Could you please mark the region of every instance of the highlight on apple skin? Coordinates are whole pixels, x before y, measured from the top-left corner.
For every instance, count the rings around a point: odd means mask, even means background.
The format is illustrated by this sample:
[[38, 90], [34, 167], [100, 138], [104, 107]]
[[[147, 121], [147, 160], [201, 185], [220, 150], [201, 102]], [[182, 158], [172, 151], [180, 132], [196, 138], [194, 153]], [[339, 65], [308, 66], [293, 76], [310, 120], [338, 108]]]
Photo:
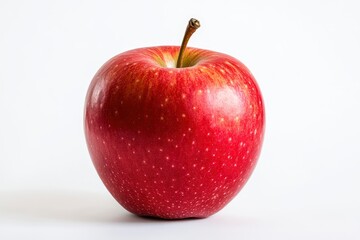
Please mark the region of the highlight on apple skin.
[[204, 218], [216, 213], [234, 198], [248, 180], [257, 162], [263, 141], [265, 125], [265, 114], [262, 96], [256, 81], [248, 69], [239, 61], [228, 55], [212, 51], [193, 48], [186, 48], [183, 53], [182, 66], [177, 68], [176, 65], [180, 50], [178, 46], [161, 46], [136, 49], [125, 52], [114, 57], [104, 64], [95, 75], [89, 87], [85, 102], [84, 125], [87, 144], [92, 160], [101, 179], [114, 198], [126, 209], [134, 214], [169, 219], [194, 218]]

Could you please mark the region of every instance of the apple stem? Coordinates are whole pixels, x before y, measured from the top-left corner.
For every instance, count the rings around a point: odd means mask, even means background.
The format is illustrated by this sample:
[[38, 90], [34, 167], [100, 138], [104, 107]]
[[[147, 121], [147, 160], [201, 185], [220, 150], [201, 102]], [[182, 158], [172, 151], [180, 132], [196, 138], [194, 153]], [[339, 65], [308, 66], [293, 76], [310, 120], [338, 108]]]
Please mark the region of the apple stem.
[[184, 52], [186, 48], [188, 42], [192, 34], [200, 27], [200, 23], [197, 19], [191, 18], [187, 26], [183, 40], [181, 46], [178, 57], [177, 61], [176, 68], [180, 68], [182, 67], [183, 57]]

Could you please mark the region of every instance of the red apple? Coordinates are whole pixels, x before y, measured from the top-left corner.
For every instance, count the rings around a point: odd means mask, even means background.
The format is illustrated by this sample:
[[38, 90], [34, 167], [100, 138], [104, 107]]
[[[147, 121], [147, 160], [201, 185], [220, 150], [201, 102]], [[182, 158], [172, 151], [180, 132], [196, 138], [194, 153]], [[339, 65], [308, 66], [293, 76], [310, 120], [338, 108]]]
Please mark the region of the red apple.
[[85, 106], [85, 133], [89, 151], [97, 171], [105, 185], [116, 200], [127, 210], [138, 215], [174, 219], [195, 217], [200, 218], [209, 216], [217, 212], [233, 199], [247, 181], [253, 170], [259, 156], [263, 140], [265, 121], [263, 100], [258, 86], [253, 76], [243, 64], [231, 56], [207, 50], [188, 48], [184, 51], [181, 67], [175, 68], [180, 50], [177, 46], [162, 46], [137, 49], [125, 52], [114, 57], [102, 66], [93, 79], [88, 90]]

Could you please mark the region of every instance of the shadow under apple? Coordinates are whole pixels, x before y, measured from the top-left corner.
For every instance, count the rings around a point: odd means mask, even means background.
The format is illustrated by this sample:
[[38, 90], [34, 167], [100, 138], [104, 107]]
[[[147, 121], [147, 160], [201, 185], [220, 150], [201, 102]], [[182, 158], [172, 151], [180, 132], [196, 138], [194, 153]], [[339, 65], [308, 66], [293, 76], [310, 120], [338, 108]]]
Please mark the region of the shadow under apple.
[[[128, 212], [124, 209], [109, 195], [91, 192], [65, 191], [25, 190], [27, 191], [14, 191], [0, 192], [0, 220], [20, 222], [53, 221], [85, 223], [103, 223], [126, 224], [169, 224], [177, 222], [200, 221], [203, 219], [194, 218], [174, 220], [168, 220], [150, 217], [137, 216]], [[231, 222], [236, 222], [241, 225], [246, 225], [252, 222], [245, 219], [239, 219], [242, 221], [231, 219]], [[213, 220], [217, 220], [210, 217]]]

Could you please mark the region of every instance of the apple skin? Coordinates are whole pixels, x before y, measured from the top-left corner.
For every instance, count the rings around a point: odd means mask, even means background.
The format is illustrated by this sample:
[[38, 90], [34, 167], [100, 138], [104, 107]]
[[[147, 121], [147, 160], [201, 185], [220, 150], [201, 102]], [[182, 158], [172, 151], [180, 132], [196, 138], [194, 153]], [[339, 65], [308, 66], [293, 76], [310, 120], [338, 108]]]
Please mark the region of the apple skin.
[[95, 75], [89, 87], [85, 104], [84, 124], [87, 143], [92, 160], [101, 179], [114, 198], [127, 210], [138, 215], [172, 219], [208, 217], [221, 209], [234, 198], [244, 185], [253, 171], [260, 153], [263, 140], [265, 124], [265, 114], [262, 96], [254, 77], [244, 65], [233, 57], [221, 53], [193, 48], [186, 48], [183, 68], [174, 68], [180, 47], [172, 46], [162, 46], [137, 49], [125, 52], [114, 57], [104, 64]]

